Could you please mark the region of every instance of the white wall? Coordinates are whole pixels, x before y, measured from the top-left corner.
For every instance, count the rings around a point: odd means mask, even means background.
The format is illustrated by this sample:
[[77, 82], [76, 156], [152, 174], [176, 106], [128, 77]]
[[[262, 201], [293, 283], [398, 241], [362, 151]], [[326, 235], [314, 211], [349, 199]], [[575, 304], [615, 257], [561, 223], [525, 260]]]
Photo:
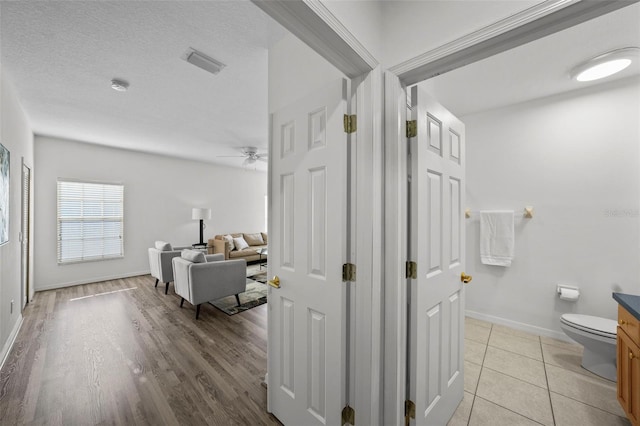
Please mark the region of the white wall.
[[385, 68], [389, 68], [501, 20], [541, 2], [540, 0], [525, 0], [511, 1], [497, 0], [449, 1], [407, 1], [403, 0], [385, 1], [337, 0], [323, 0], [322, 2], [331, 12], [358, 40], [378, 61]]
[[[0, 141], [10, 152], [10, 196], [9, 205], [10, 217], [9, 242], [0, 247], [0, 366], [5, 357], [21, 322], [21, 245], [19, 241], [19, 234], [21, 230], [21, 219], [22, 187], [21, 183], [22, 169], [22, 159], [33, 170], [33, 135], [26, 116], [7, 76], [3, 71], [0, 76]], [[14, 301], [14, 308], [12, 313], [9, 305]]]
[[[220, 233], [264, 231], [264, 197], [267, 191], [267, 173], [221, 166], [46, 137], [35, 136], [35, 160], [39, 170], [35, 180], [36, 224], [35, 255], [35, 290], [40, 290], [141, 274], [149, 273], [147, 248], [152, 246], [155, 240], [165, 240], [174, 245], [188, 245], [199, 241], [199, 222], [191, 219], [191, 207], [208, 207], [212, 209], [212, 219], [205, 222], [204, 240]], [[123, 183], [125, 187], [124, 214], [125, 258], [58, 266], [56, 252], [56, 183], [58, 178], [69, 178], [93, 181]]]
[[268, 65], [268, 99], [269, 113], [273, 113], [283, 107], [303, 97], [315, 89], [320, 88], [344, 76], [341, 72], [296, 37], [289, 33], [282, 39], [270, 47]]
[[[615, 319], [617, 306], [610, 293], [617, 291], [640, 294], [640, 79], [632, 78], [591, 88], [464, 117], [467, 137], [467, 206], [473, 210], [494, 209], [513, 209], [519, 212], [527, 205], [535, 206], [534, 219], [516, 219], [515, 258], [510, 268], [482, 265], [479, 259], [479, 218], [467, 219], [467, 272], [475, 277], [467, 289], [467, 310], [480, 314], [560, 333], [559, 316], [566, 311]], [[555, 292], [557, 283], [580, 286], [580, 301], [572, 303], [559, 300]]]

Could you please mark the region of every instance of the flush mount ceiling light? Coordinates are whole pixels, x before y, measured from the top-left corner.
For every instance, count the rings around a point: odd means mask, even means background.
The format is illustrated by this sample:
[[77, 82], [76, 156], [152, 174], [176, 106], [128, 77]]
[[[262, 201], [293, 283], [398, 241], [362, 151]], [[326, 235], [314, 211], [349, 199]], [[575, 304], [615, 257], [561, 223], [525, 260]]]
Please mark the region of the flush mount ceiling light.
[[587, 82], [607, 77], [626, 69], [638, 55], [640, 49], [636, 47], [628, 47], [615, 50], [598, 56], [583, 63], [575, 67], [570, 74], [571, 78], [581, 82]]
[[189, 48], [182, 58], [188, 62], [200, 68], [213, 74], [219, 73], [226, 65], [192, 48]]
[[128, 91], [129, 83], [123, 80], [116, 79], [112, 79], [111, 82], [111, 86], [114, 90], [122, 92]]

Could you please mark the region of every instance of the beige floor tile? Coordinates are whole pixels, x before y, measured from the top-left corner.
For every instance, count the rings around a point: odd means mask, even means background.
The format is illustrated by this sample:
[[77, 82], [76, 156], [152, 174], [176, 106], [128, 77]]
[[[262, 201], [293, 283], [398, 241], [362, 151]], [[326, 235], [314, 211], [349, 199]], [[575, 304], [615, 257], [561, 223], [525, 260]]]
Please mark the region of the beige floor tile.
[[550, 391], [554, 392], [608, 412], [620, 416], [625, 416], [617, 400], [616, 393], [616, 383], [603, 379], [589, 376], [547, 364], [546, 368]]
[[482, 367], [479, 365], [471, 362], [465, 361], [464, 366], [464, 390], [473, 394], [475, 394], [481, 371]]
[[465, 347], [464, 360], [480, 365], [482, 365], [484, 358], [485, 353], [487, 346], [484, 344], [469, 340], [465, 338]]
[[564, 347], [542, 344], [542, 349], [545, 363], [560, 367], [582, 374], [596, 378], [598, 377], [581, 366], [582, 355], [582, 351], [575, 351]]
[[533, 334], [523, 331], [515, 329], [502, 325], [495, 324], [492, 329], [494, 331], [531, 340], [540, 341], [540, 336]]
[[[542, 388], [494, 371], [483, 367], [476, 395], [507, 409], [545, 425], [553, 425], [553, 420], [548, 390]], [[475, 404], [472, 412], [472, 420], [474, 414]], [[503, 424], [497, 422], [493, 424]]]
[[465, 317], [465, 326], [471, 324], [484, 327], [487, 328], [492, 328], [493, 324], [490, 322], [485, 321], [469, 317]]
[[552, 392], [551, 397], [555, 421], [557, 426], [573, 426], [577, 425], [584, 426], [626, 426], [631, 424], [626, 418], [620, 417], [563, 396]]
[[484, 399], [476, 397], [468, 426], [496, 426], [500, 425], [509, 426], [538, 426], [538, 423]]
[[480, 343], [487, 344], [492, 329], [478, 325], [474, 324], [465, 324], [465, 339], [476, 341]]
[[582, 345], [580, 345], [574, 342], [565, 341], [556, 339], [549, 337], [544, 336], [540, 336], [540, 339], [543, 344], [564, 348], [564, 349], [582, 353], [583, 349]]
[[454, 413], [454, 414], [447, 424], [447, 426], [467, 426], [471, 412], [472, 407], [474, 398], [474, 394], [465, 391], [463, 399]]
[[547, 389], [547, 383], [544, 366], [543, 362], [518, 354], [489, 346], [486, 353], [484, 363], [484, 367], [489, 368], [502, 373], [541, 387]]
[[489, 341], [489, 345], [495, 347], [522, 355], [541, 361], [542, 361], [542, 354], [539, 341], [532, 340], [500, 332], [492, 331]]

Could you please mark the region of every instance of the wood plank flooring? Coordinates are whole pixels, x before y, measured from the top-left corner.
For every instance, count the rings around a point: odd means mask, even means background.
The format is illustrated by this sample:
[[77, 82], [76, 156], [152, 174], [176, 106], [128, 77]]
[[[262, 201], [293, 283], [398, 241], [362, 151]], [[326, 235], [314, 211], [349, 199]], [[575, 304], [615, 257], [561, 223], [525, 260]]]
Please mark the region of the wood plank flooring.
[[266, 412], [266, 390], [261, 384], [267, 366], [267, 304], [230, 317], [210, 305], [202, 305], [200, 319], [195, 321], [195, 308], [186, 302], [182, 310], [171, 285], [168, 295], [164, 295], [164, 285], [154, 289], [154, 280], [149, 275], [36, 293], [34, 301], [25, 309], [25, 319], [11, 353], [0, 374], [0, 425], [27, 424], [78, 425], [116, 424], [129, 425], [279, 425], [278, 419]]

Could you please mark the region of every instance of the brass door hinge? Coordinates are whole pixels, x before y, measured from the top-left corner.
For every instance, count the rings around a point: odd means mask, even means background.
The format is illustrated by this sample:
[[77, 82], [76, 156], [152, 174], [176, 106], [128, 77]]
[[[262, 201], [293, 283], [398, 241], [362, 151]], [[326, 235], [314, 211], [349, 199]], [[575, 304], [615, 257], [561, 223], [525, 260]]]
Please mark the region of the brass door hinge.
[[412, 261], [407, 261], [406, 264], [406, 278], [409, 279], [417, 279], [417, 263]]
[[414, 402], [410, 400], [406, 400], [405, 403], [405, 425], [409, 426], [410, 422], [410, 419], [415, 419], [416, 417], [416, 409], [415, 404]]
[[356, 115], [349, 115], [345, 114], [344, 117], [344, 129], [345, 133], [352, 133], [356, 132], [357, 128], [357, 119]]
[[343, 264], [342, 275], [342, 280], [345, 282], [352, 281], [356, 281], [356, 264], [347, 263]]
[[342, 413], [342, 424], [343, 426], [346, 424], [355, 425], [355, 410], [351, 407], [347, 405], [343, 408]]
[[409, 138], [416, 137], [417, 135], [417, 121], [415, 120], [411, 120], [406, 122], [406, 137]]

